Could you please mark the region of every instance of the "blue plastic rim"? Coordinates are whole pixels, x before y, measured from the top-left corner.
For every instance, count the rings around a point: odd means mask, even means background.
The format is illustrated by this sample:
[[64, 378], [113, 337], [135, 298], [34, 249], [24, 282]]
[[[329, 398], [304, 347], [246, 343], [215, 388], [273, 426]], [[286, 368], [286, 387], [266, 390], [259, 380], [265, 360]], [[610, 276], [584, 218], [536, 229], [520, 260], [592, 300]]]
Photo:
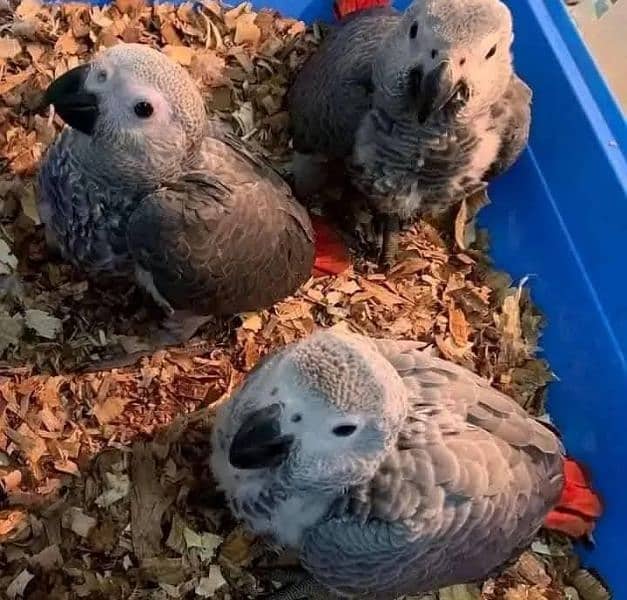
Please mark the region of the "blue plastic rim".
[[[533, 90], [533, 121], [529, 148], [513, 169], [490, 186], [491, 205], [482, 212], [482, 223], [489, 228], [495, 262], [518, 279], [531, 274], [530, 286], [534, 298], [549, 321], [541, 345], [560, 381], [551, 385], [549, 411], [564, 437], [569, 453], [591, 468], [594, 483], [605, 501], [605, 513], [595, 532], [596, 549], [580, 551], [585, 564], [596, 569], [610, 587], [616, 600], [627, 600], [627, 553], [623, 542], [627, 536], [627, 507], [624, 499], [625, 479], [624, 466], [627, 462], [627, 306], [627, 161], [627, 124], [560, 0], [506, 0], [513, 14], [515, 25], [514, 51], [517, 70]], [[258, 0], [257, 6], [269, 6], [308, 21], [332, 18], [330, 0]], [[399, 9], [409, 4], [408, 0], [395, 2]]]
[[[627, 160], [627, 123], [560, 0], [506, 0], [514, 15], [515, 33], [514, 53], [518, 72], [533, 89], [533, 122], [529, 147], [514, 168], [490, 186], [491, 205], [482, 212], [482, 223], [489, 228], [496, 264], [518, 279], [530, 274], [533, 297], [548, 318], [548, 326], [542, 339], [543, 349], [560, 381], [551, 386], [549, 409], [571, 455], [584, 462], [593, 473], [594, 484], [603, 496], [606, 511], [595, 533], [597, 548], [580, 551], [586, 565], [597, 569], [612, 590], [615, 600], [627, 600], [627, 553], [623, 542], [627, 535], [627, 507], [623, 498], [627, 457], [627, 311]], [[255, 0], [256, 7], [270, 7], [307, 21], [332, 19], [331, 0]], [[410, 1], [399, 0], [395, 5], [402, 9]], [[92, 0], [100, 5], [106, 0]]]

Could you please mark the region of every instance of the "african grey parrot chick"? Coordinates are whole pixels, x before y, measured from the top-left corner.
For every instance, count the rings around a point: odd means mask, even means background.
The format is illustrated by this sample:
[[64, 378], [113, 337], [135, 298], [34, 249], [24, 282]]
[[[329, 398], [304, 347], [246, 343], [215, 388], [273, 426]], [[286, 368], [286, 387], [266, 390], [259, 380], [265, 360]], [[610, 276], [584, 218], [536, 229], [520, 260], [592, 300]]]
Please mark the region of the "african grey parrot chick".
[[170, 317], [174, 336], [165, 336], [165, 341], [183, 342], [211, 315], [232, 314], [268, 306], [292, 293], [310, 277], [314, 255], [313, 231], [307, 212], [293, 199], [289, 187], [273, 169], [217, 123], [208, 121], [201, 94], [186, 71], [156, 50], [140, 44], [120, 44], [102, 51], [90, 63], [74, 68], [53, 82], [46, 92], [46, 104], [52, 104], [67, 125], [49, 151], [41, 167], [39, 209], [49, 242], [67, 259], [93, 277], [111, 274], [134, 278]]
[[[294, 144], [301, 153], [326, 155], [329, 143], [324, 139], [342, 133], [342, 147], [353, 141], [347, 163], [351, 183], [367, 197], [382, 236], [381, 264], [388, 266], [393, 262], [397, 249], [400, 223], [421, 214], [442, 211], [483, 186], [492, 178], [512, 165], [525, 147], [529, 135], [531, 91], [513, 72], [511, 46], [513, 38], [511, 13], [500, 0], [415, 0], [401, 17], [378, 12], [355, 16], [320, 49], [312, 69], [332, 70], [325, 97], [338, 104], [332, 108], [326, 104], [315, 109], [293, 102], [292, 117], [297, 142], [303, 124], [313, 131], [307, 137], [308, 144]], [[362, 81], [363, 96], [358, 104], [342, 103], [342, 95], [355, 88], [355, 81]], [[345, 65], [364, 64], [360, 79]], [[308, 72], [298, 86], [307, 87], [307, 76], [313, 81], [322, 76]], [[386, 30], [386, 34], [373, 35], [377, 18], [385, 22], [376, 31]], [[346, 127], [337, 115], [349, 115], [351, 127]], [[305, 164], [305, 159], [300, 156], [296, 164]], [[375, 41], [362, 42], [362, 35]]]
[[298, 583], [271, 596], [274, 600], [325, 599], [331, 595], [348, 598], [391, 599], [485, 577], [531, 541], [558, 500], [564, 484], [562, 445], [555, 435], [511, 400], [470, 371], [420, 351], [418, 343], [373, 339], [325, 330], [263, 359], [230, 401], [220, 406], [214, 427], [212, 467], [236, 517], [256, 533], [297, 552], [307, 575]]
[[393, 261], [397, 248], [399, 221], [424, 212], [439, 212], [484, 186], [488, 180], [511, 166], [525, 147], [529, 135], [531, 91], [513, 72], [511, 49], [513, 37], [511, 12], [500, 0], [417, 0], [407, 10], [394, 33], [387, 38], [381, 51], [376, 56], [373, 71], [373, 105], [363, 120], [358, 131], [350, 167], [353, 183], [368, 196], [376, 212], [382, 216], [383, 244], [382, 261], [388, 264]]

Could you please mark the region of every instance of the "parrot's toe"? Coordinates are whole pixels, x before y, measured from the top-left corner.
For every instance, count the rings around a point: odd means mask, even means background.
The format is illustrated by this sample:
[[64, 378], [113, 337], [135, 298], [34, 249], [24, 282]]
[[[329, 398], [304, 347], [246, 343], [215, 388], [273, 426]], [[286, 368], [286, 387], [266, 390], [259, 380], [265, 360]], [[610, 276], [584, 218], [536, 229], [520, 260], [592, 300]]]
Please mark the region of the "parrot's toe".
[[50, 258], [61, 258], [62, 254], [60, 246], [55, 236], [47, 226], [44, 232], [45, 238], [45, 242], [46, 250]]
[[382, 237], [382, 244], [379, 265], [380, 269], [384, 272], [388, 272], [395, 263], [398, 252], [399, 244], [401, 223], [399, 217], [395, 215], [386, 215], [381, 217]]
[[275, 591], [261, 596], [267, 600], [334, 600], [336, 597], [303, 570], [296, 568], [277, 568], [265, 570], [259, 574], [264, 578], [283, 585], [281, 588]]
[[175, 311], [170, 317], [163, 322], [161, 327], [154, 336], [156, 345], [160, 347], [178, 345], [182, 345], [191, 339], [199, 329], [214, 319], [211, 315], [198, 315], [192, 314], [187, 311]]

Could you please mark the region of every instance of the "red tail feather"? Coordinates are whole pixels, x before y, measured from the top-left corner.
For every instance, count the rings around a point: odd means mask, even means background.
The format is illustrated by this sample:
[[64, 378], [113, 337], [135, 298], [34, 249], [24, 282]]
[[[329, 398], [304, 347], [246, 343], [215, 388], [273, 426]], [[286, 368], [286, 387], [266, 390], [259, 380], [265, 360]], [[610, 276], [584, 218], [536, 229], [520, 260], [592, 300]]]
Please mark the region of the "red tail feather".
[[386, 7], [390, 5], [390, 0], [335, 0], [333, 7], [334, 13], [337, 19], [340, 20], [353, 13], [371, 8], [380, 7]]
[[564, 462], [565, 485], [558, 506], [546, 517], [545, 526], [550, 529], [556, 530], [575, 538], [583, 537], [590, 534], [594, 528], [596, 520], [601, 516], [603, 509], [599, 496], [591, 489], [589, 479], [581, 465], [572, 459], [567, 458]]
[[338, 232], [334, 229], [323, 219], [315, 215], [311, 215], [311, 219], [315, 234], [315, 256], [314, 269], [313, 273], [315, 276], [336, 275], [343, 272], [351, 266], [350, 256], [347, 248]]

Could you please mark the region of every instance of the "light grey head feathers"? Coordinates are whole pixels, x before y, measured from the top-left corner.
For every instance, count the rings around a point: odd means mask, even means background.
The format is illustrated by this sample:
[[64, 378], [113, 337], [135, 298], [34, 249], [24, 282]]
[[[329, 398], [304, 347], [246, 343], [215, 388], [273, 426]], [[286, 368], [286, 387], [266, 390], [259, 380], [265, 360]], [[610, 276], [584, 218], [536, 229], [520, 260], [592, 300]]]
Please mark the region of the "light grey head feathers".
[[200, 92], [186, 71], [160, 52], [145, 45], [135, 44], [119, 44], [98, 53], [91, 62], [67, 72], [52, 83], [46, 93], [46, 100], [55, 106], [59, 115], [73, 128], [88, 136], [76, 136], [77, 156], [82, 156], [85, 168], [91, 168], [99, 174], [108, 174], [110, 179], [137, 185], [142, 178], [148, 183], [174, 176], [200, 143], [206, 130], [206, 113]]
[[222, 419], [229, 426], [224, 426], [226, 442], [230, 443], [230, 463], [242, 469], [281, 468], [284, 479], [299, 487], [332, 488], [356, 484], [369, 478], [395, 443], [406, 415], [406, 390], [397, 372], [368, 342], [357, 337], [321, 332], [286, 349], [255, 371], [225, 409], [231, 416]]
[[513, 39], [512, 20], [509, 10], [501, 0], [417, 0], [407, 9], [396, 31], [388, 39], [375, 64], [375, 102], [391, 103], [391, 110], [414, 110], [421, 123], [444, 110], [467, 119], [484, 110], [501, 97], [508, 85], [512, 74], [511, 45]]

